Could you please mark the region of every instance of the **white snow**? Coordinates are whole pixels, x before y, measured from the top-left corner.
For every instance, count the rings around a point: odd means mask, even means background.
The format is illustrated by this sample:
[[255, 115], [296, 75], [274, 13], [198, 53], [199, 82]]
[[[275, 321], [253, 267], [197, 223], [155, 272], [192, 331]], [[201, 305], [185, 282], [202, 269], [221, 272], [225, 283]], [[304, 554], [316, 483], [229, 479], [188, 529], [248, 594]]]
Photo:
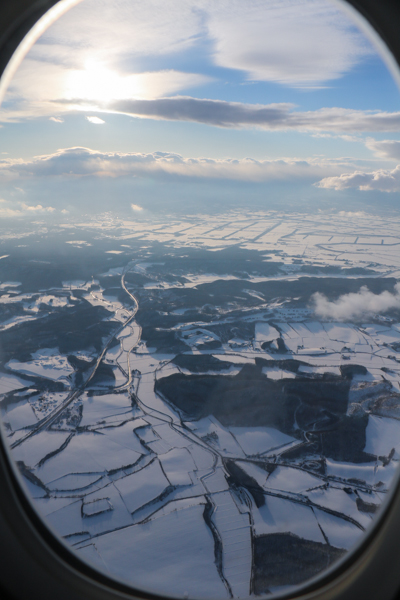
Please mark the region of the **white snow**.
[[146, 452], [143, 446], [134, 433], [135, 421], [131, 420], [119, 426], [109, 426], [96, 429], [96, 431], [121, 446], [142, 454]]
[[82, 395], [83, 403], [83, 416], [80, 424], [81, 426], [90, 425], [97, 423], [101, 423], [104, 418], [116, 415], [127, 414], [127, 419], [132, 416], [132, 403], [127, 393], [122, 393], [118, 394], [114, 394], [96, 395], [90, 396], [87, 394]]
[[217, 467], [213, 473], [202, 478], [202, 481], [206, 488], [209, 493], [215, 493], [219, 492], [228, 491], [229, 487], [228, 483], [226, 478], [224, 469], [221, 467]]
[[30, 497], [36, 501], [44, 497], [47, 493], [42, 487], [33, 483], [25, 477], [24, 476], [22, 477], [23, 481], [23, 486], [25, 487], [25, 491], [28, 495], [28, 497]]
[[87, 432], [76, 434], [71, 440], [68, 445], [60, 454], [53, 457], [46, 461], [43, 466], [37, 470], [37, 476], [47, 483], [59, 478], [64, 475], [76, 473], [104, 473], [107, 471], [118, 469], [134, 464], [138, 461], [141, 455], [137, 452], [122, 446], [106, 436], [92, 432]]
[[379, 456], [387, 456], [393, 448], [397, 451], [397, 455], [399, 454], [400, 442], [400, 421], [394, 419], [372, 415], [369, 415], [368, 424], [366, 430], [366, 443], [364, 451]]
[[252, 545], [250, 521], [248, 513], [240, 513], [230, 492], [226, 491], [213, 494], [211, 498], [214, 508], [212, 519], [217, 529], [222, 542], [222, 565], [223, 573], [230, 585], [234, 597], [248, 597], [250, 593], [250, 587], [252, 571]]
[[161, 495], [169, 485], [170, 483], [166, 478], [160, 466], [160, 462], [156, 459], [146, 467], [132, 474], [118, 480], [114, 483], [121, 495], [128, 510], [132, 513]]
[[317, 508], [314, 508], [314, 513], [319, 523], [332, 546], [348, 550], [355, 545], [355, 544], [364, 533], [355, 525], [350, 522], [343, 520]]
[[37, 423], [37, 418], [29, 402], [25, 400], [14, 404], [8, 404], [4, 410], [0, 405], [1, 415], [4, 421], [8, 422], [14, 431]]
[[341, 375], [340, 368], [331, 366], [327, 367], [322, 367], [324, 366], [319, 367], [315, 366], [305, 366], [301, 365], [300, 367], [299, 365], [299, 373], [320, 374], [328, 373], [333, 374], [339, 376]]
[[58, 380], [63, 377], [67, 377], [72, 374], [74, 370], [68, 361], [66, 356], [60, 355], [57, 348], [51, 349], [42, 349], [32, 354], [33, 360], [28, 362], [22, 363], [14, 359], [8, 362], [6, 366], [12, 370], [39, 377], [43, 377], [54, 380]]
[[342, 342], [346, 344], [365, 344], [365, 341], [359, 332], [355, 329], [353, 325], [349, 324], [329, 323], [324, 323], [323, 326], [328, 335], [330, 339]]
[[296, 378], [296, 374], [290, 371], [284, 370], [277, 367], [269, 368], [271, 367], [262, 367], [262, 373], [266, 375], [269, 379], [277, 380], [284, 379], [292, 379]]
[[230, 430], [233, 434], [240, 445], [243, 449], [247, 456], [250, 456], [264, 453], [274, 448], [278, 448], [295, 440], [296, 439], [283, 433], [276, 429], [268, 427], [230, 427]]
[[[36, 320], [36, 316], [28, 315], [24, 316], [16, 316], [3, 322], [0, 327], [0, 331], [4, 331], [24, 322], [27, 322], [32, 320]], [[0, 302], [1, 304], [1, 300], [0, 298]]]
[[196, 443], [187, 446], [194, 460], [197, 470], [211, 471], [212, 467], [214, 463], [214, 454], [209, 450], [203, 447]]
[[308, 498], [314, 503], [320, 506], [328, 508], [338, 513], [342, 513], [350, 517], [363, 526], [366, 527], [370, 524], [371, 520], [369, 516], [365, 513], [358, 511], [356, 504], [356, 496], [347, 494], [343, 489], [330, 486], [328, 489], [315, 489], [307, 494]]
[[71, 491], [82, 490], [90, 486], [95, 483], [101, 479], [101, 475], [97, 474], [87, 473], [76, 473], [74, 474], [66, 475], [47, 484], [47, 486], [50, 490], [65, 491]]
[[34, 435], [26, 440], [12, 450], [12, 455], [15, 461], [23, 461], [27, 467], [34, 467], [41, 459], [60, 448], [66, 441], [70, 434], [69, 432], [53, 431], [46, 431], [44, 430]]
[[49, 496], [49, 497], [38, 499], [35, 505], [39, 510], [42, 515], [46, 516], [74, 502], [76, 502], [76, 498], [65, 497], [53, 497]]
[[266, 487], [272, 489], [298, 493], [323, 484], [323, 480], [300, 469], [292, 468], [293, 467], [278, 466], [269, 476], [266, 483]]
[[141, 425], [136, 428], [135, 431], [136, 436], [146, 444], [159, 440], [159, 436], [155, 434], [154, 430], [153, 429], [150, 425], [146, 424], [145, 425]]
[[18, 377], [11, 374], [0, 373], [0, 394], [5, 394], [12, 391], [32, 386], [33, 384], [32, 382]]
[[255, 325], [255, 340], [259, 342], [263, 342], [272, 341], [280, 337], [280, 334], [277, 329], [267, 323], [261, 322], [257, 322]]
[[91, 543], [87, 545], [80, 548], [76, 550], [80, 558], [90, 563], [101, 572], [109, 572], [103, 560], [99, 554], [96, 547], [94, 543]]
[[163, 507], [159, 509], [150, 516], [152, 520], [162, 517], [164, 517], [173, 512], [194, 506], [200, 505], [204, 506], [207, 502], [205, 496], [201, 495], [202, 496], [197, 496], [185, 498], [177, 500], [173, 500], [166, 503]]
[[83, 516], [89, 517], [95, 515], [99, 514], [113, 510], [113, 506], [108, 498], [102, 498], [94, 500], [88, 502], [86, 501], [83, 502], [82, 511]]
[[[147, 373], [143, 374], [143, 371], [139, 383], [137, 395], [140, 401], [143, 405], [147, 412], [156, 416], [162, 416], [162, 415], [175, 422], [179, 422], [179, 418], [176, 412], [171, 408], [162, 400], [157, 395], [154, 391], [154, 372]], [[138, 365], [136, 368], [140, 368]]]
[[159, 457], [163, 470], [167, 477], [171, 485], [191, 485], [192, 481], [188, 473], [196, 468], [191, 455], [188, 450], [184, 449], [175, 448]]
[[311, 508], [295, 502], [286, 499], [269, 496], [265, 496], [265, 504], [257, 509], [253, 504], [252, 511], [254, 522], [254, 534], [258, 536], [277, 533], [291, 533], [305, 539], [322, 543], [326, 543], [318, 526], [318, 523]]
[[[207, 440], [207, 444], [213, 447], [224, 455], [241, 458], [244, 457], [244, 452], [232, 433], [228, 428], [223, 427], [219, 421], [213, 415], [199, 420], [193, 423], [191, 429], [196, 432], [196, 434], [202, 438], [206, 436], [210, 436]], [[217, 435], [217, 440], [212, 436]]]
[[[56, 533], [60, 536], [70, 535], [87, 531], [85, 525], [82, 521], [82, 516], [81, 512], [82, 504], [81, 499], [74, 502], [49, 514], [46, 518], [46, 523], [53, 527]], [[88, 533], [86, 537], [89, 537]]]
[[373, 485], [378, 482], [376, 471], [377, 463], [364, 463], [356, 464], [352, 463], [335, 461], [331, 459], [326, 459], [326, 471], [328, 476], [333, 476], [345, 479], [354, 478], [362, 480], [371, 485]]
[[399, 462], [392, 460], [387, 466], [380, 465], [377, 467], [376, 478], [377, 485], [381, 482], [384, 484], [383, 489], [388, 489], [394, 478], [397, 474], [399, 467]]
[[203, 518], [204, 506], [198, 505], [170, 513], [164, 517], [152, 520], [146, 523], [131, 526], [108, 534], [96, 539], [96, 548], [112, 575], [140, 589], [163, 595], [167, 592], [169, 596], [195, 598], [229, 598], [228, 593], [219, 576], [214, 561], [214, 543], [212, 535]]
[[251, 462], [243, 461], [236, 461], [236, 465], [245, 472], [252, 478], [262, 487], [264, 487], [267, 479], [269, 475], [268, 471], [264, 469], [260, 466]]

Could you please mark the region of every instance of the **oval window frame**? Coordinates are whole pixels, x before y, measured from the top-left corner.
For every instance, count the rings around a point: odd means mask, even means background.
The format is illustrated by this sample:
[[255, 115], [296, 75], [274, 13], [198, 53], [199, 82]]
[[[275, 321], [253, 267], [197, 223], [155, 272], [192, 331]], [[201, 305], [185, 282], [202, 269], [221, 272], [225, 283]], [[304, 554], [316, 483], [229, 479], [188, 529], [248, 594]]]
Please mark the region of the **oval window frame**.
[[[3, 548], [0, 576], [0, 589], [2, 596], [24, 600], [32, 597], [32, 590], [39, 590], [43, 600], [95, 600], [113, 600], [132, 599], [161, 600], [168, 597], [135, 590], [99, 572], [80, 560], [67, 545], [42, 520], [24, 491], [22, 479], [0, 434], [0, 536]], [[400, 530], [400, 470], [378, 516], [367, 534], [339, 561], [316, 577], [297, 588], [294, 593], [277, 594], [274, 598], [300, 598], [304, 600], [351, 600], [355, 598], [389, 600], [397, 596], [400, 589], [400, 543], [397, 535]], [[64, 12], [62, 5], [69, 4], [64, 0], [3, 0], [0, 9], [0, 77], [4, 88], [4, 80], [20, 61], [31, 43], [32, 33], [40, 31], [40, 19], [46, 15]], [[360, 15], [373, 28], [392, 64], [392, 71], [396, 64], [395, 78], [400, 81], [400, 37], [397, 32], [400, 21], [400, 3], [392, 0], [343, 0], [354, 15]]]

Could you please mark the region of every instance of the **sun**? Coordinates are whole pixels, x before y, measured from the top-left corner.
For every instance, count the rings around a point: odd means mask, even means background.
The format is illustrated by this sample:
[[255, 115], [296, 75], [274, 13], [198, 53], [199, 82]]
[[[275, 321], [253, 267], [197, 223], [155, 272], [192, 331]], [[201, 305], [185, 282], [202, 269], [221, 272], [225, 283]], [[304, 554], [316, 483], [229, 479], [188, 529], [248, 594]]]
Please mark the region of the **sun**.
[[94, 101], [105, 104], [114, 100], [118, 100], [141, 96], [143, 91], [136, 75], [122, 76], [94, 60], [88, 60], [85, 64], [85, 68], [80, 70], [74, 70], [69, 73], [67, 77], [65, 98], [69, 100], [83, 100]]

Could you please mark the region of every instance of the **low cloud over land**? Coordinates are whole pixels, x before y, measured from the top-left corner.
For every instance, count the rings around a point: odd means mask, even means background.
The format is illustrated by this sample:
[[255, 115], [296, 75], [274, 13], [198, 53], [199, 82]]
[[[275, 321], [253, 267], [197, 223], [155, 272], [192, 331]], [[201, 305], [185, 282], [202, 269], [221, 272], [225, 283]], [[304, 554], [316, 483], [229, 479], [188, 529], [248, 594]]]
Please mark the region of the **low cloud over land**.
[[4, 199], [0, 199], [0, 218], [9, 218], [22, 217], [35, 214], [40, 214], [53, 213], [55, 210], [55, 208], [51, 206], [44, 206], [40, 204], [34, 205], [29, 205], [23, 202], [11, 202]]
[[60, 177], [68, 178], [87, 177], [138, 177], [149, 176], [153, 178], [173, 177], [178, 178], [197, 178], [213, 180], [221, 179], [260, 183], [281, 180], [304, 180], [315, 181], [328, 174], [338, 174], [345, 168], [354, 168], [354, 164], [334, 160], [330, 161], [320, 157], [303, 160], [296, 159], [256, 160], [251, 158], [237, 159], [185, 158], [178, 154], [167, 152], [137, 153], [105, 152], [95, 151], [88, 148], [77, 147], [60, 150], [52, 154], [35, 157], [31, 160], [4, 159], [0, 160], [0, 180], [6, 181], [21, 178]]
[[338, 191], [351, 188], [363, 191], [400, 192], [400, 165], [398, 165], [392, 170], [384, 170], [382, 169], [371, 172], [366, 172], [356, 171], [352, 173], [347, 173], [337, 176], [327, 177], [321, 180], [316, 186], [327, 189], [334, 189]]
[[378, 315], [392, 309], [400, 309], [400, 284], [395, 284], [395, 294], [385, 291], [380, 294], [375, 294], [368, 290], [366, 286], [361, 287], [359, 293], [351, 293], [340, 296], [337, 300], [331, 301], [323, 294], [316, 292], [312, 297], [312, 302], [316, 316], [325, 319], [331, 319], [337, 321], [350, 321]]

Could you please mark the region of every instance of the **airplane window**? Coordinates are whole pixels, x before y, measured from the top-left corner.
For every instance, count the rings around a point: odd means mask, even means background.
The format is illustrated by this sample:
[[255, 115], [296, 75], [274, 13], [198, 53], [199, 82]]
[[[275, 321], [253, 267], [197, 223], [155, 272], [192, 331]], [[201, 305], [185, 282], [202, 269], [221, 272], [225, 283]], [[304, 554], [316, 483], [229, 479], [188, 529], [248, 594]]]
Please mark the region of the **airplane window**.
[[41, 34], [12, 75], [0, 109], [0, 411], [3, 435], [26, 494], [45, 524], [85, 563], [140, 592], [203, 600], [297, 593], [315, 577], [339, 564], [361, 544], [381, 513], [400, 461], [400, 138], [399, 93], [392, 64], [368, 26], [341, 5], [323, 0], [146, 0], [82, 0], [63, 4], [72, 6]]

